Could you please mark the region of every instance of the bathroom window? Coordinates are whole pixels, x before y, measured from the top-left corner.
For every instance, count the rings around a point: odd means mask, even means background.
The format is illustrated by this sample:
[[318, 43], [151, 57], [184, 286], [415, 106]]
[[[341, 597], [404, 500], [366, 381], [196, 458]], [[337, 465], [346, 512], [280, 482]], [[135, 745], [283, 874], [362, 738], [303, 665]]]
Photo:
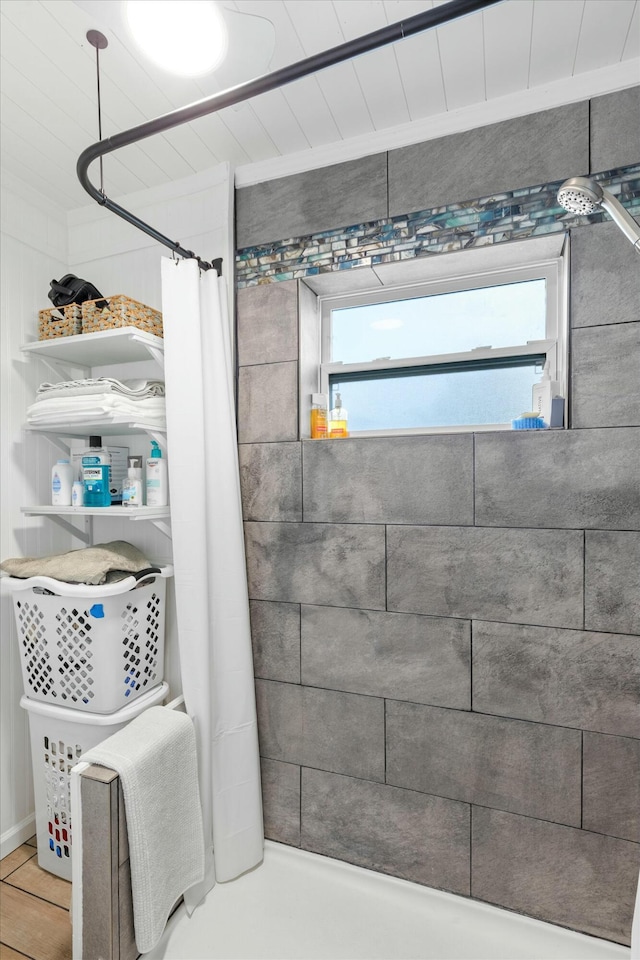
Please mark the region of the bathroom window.
[[410, 261], [410, 282], [401, 284], [403, 264], [385, 264], [371, 270], [376, 287], [355, 292], [343, 291], [319, 293], [317, 305], [321, 333], [318, 386], [334, 406], [338, 391], [349, 418], [349, 434], [355, 436], [511, 428], [511, 420], [532, 408], [532, 389], [546, 371], [566, 398], [566, 336], [567, 318], [566, 245], [556, 237], [541, 244], [534, 240], [457, 253]]

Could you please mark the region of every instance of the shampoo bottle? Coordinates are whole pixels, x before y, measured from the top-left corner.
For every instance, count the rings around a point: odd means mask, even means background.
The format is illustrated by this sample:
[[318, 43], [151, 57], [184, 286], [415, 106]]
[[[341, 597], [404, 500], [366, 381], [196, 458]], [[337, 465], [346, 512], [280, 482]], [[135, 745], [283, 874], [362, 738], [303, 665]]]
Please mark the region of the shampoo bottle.
[[142, 468], [137, 465], [137, 458], [133, 457], [129, 459], [129, 465], [127, 479], [123, 487], [123, 506], [132, 507], [138, 507], [143, 505]]
[[333, 439], [338, 438], [344, 438], [348, 437], [348, 417], [347, 410], [342, 406], [341, 395], [338, 391], [336, 395], [335, 407], [331, 409], [329, 421], [329, 438]]
[[146, 461], [146, 506], [164, 506], [168, 504], [168, 488], [167, 461], [162, 456], [162, 452], [157, 442], [152, 440], [150, 457]]

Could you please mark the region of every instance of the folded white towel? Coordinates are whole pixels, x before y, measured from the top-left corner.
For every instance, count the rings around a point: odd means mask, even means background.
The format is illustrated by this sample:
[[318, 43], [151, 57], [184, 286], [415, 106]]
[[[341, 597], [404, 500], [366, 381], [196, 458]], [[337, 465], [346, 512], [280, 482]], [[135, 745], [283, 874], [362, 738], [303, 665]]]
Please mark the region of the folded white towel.
[[27, 423], [40, 426], [50, 425], [54, 426], [59, 423], [74, 423], [84, 419], [88, 422], [100, 421], [109, 422], [123, 422], [122, 417], [126, 420], [158, 426], [165, 424], [166, 408], [164, 397], [150, 397], [137, 400], [110, 393], [101, 393], [84, 396], [68, 397], [54, 397], [38, 400], [27, 408]]
[[172, 908], [182, 894], [204, 878], [204, 837], [198, 783], [195, 732], [192, 721], [186, 714], [162, 707], [150, 707], [122, 729], [83, 755], [81, 760], [108, 767], [118, 772], [122, 781], [129, 846], [136, 946], [141, 953], [151, 950], [161, 936]]
[[38, 388], [36, 397], [37, 401], [58, 397], [68, 397], [83, 396], [95, 394], [113, 393], [137, 400], [152, 397], [161, 397], [165, 395], [165, 386], [163, 381], [139, 379], [122, 381], [112, 378], [101, 377], [81, 379], [53, 383], [44, 382]]

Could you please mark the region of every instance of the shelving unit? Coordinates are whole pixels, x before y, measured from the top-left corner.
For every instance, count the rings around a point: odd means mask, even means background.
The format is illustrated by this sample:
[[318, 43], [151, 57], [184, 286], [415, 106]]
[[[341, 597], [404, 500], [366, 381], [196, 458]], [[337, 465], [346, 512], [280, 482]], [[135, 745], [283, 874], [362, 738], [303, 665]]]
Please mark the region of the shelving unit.
[[22, 346], [21, 350], [35, 358], [43, 359], [48, 362], [60, 363], [87, 368], [152, 359], [156, 361], [163, 370], [164, 363], [164, 342], [162, 338], [141, 331], [134, 327], [124, 327], [100, 332], [30, 342]]
[[[69, 366], [82, 368], [88, 372], [93, 368], [152, 359], [164, 370], [164, 342], [162, 338], [141, 331], [134, 327], [125, 327], [106, 331], [32, 342], [22, 346], [21, 350], [31, 358], [44, 360], [58, 375], [62, 375]], [[132, 507], [116, 506], [99, 508], [43, 505], [21, 507], [24, 516], [47, 516], [85, 544], [92, 542], [92, 518], [124, 518], [134, 521], [145, 520], [153, 523], [165, 536], [171, 537], [169, 507]], [[146, 434], [166, 449], [166, 431], [157, 426], [129, 419], [118, 413], [108, 421], [63, 421], [45, 425], [25, 424], [25, 431], [43, 435], [68, 456], [71, 448], [60, 438], [84, 438], [89, 435], [112, 436]]]

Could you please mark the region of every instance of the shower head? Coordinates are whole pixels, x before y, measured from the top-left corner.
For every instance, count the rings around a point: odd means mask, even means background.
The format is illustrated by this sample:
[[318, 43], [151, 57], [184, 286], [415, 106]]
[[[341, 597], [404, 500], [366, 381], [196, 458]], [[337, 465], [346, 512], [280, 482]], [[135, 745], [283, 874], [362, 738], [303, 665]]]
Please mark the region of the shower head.
[[581, 215], [588, 215], [598, 211], [600, 207], [607, 211], [611, 218], [624, 233], [634, 246], [636, 252], [640, 254], [640, 227], [616, 198], [591, 178], [575, 177], [564, 182], [559, 189], [557, 196], [558, 201], [563, 208], [569, 212]]

